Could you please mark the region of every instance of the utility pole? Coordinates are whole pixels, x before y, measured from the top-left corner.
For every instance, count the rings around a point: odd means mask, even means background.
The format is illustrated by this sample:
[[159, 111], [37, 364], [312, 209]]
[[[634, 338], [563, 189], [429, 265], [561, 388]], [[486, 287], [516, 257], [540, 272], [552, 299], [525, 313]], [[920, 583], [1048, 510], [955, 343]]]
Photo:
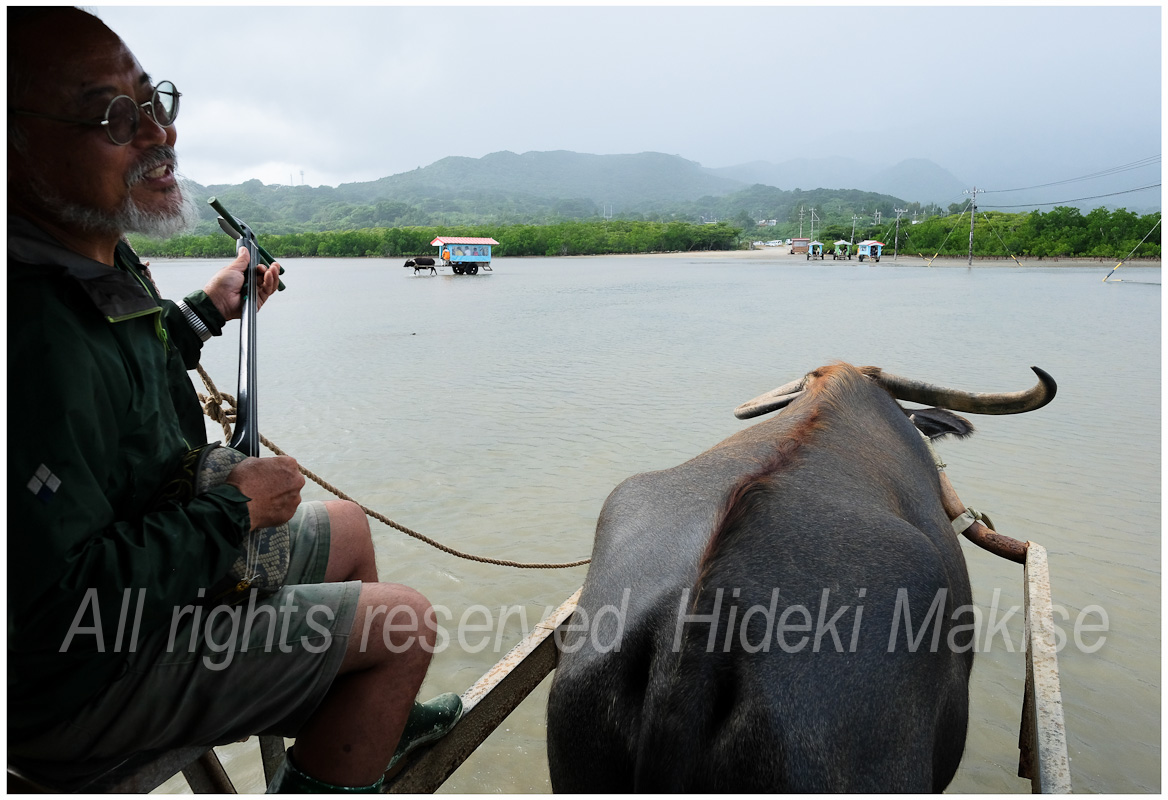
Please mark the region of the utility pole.
[[963, 194], [972, 195], [971, 208], [971, 221], [968, 256], [968, 266], [972, 266], [972, 257], [974, 230], [974, 224], [976, 216], [977, 207], [976, 202], [976, 197], [979, 192], [984, 192], [984, 189], [980, 190], [975, 187], [971, 190], [964, 191]]
[[803, 224], [804, 210], [803, 206], [801, 206], [799, 214], [800, 225], [799, 230], [799, 237], [802, 238], [803, 228]]
[[907, 209], [894, 208], [897, 215], [896, 220], [896, 234], [894, 240], [894, 262], [898, 257], [898, 249], [899, 227], [900, 219], [902, 214], [907, 213]]
[[850, 237], [849, 244], [854, 244], [854, 234], [856, 223], [859, 218], [857, 215], [853, 214], [852, 218], [853, 222], [852, 232]]
[[810, 209], [811, 223], [811, 238], [814, 239], [814, 224], [816, 220], [816, 213], [815, 209]]

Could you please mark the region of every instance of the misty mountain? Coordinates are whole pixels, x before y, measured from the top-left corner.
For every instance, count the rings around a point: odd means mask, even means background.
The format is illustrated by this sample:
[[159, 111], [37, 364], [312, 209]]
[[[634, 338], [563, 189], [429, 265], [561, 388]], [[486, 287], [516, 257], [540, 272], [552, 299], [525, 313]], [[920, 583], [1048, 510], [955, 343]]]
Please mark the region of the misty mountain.
[[[865, 171], [856, 163], [843, 159], [782, 165], [757, 164], [714, 171], [679, 156], [651, 152], [621, 155], [593, 155], [564, 151], [516, 153], [504, 151], [477, 158], [447, 157], [428, 166], [372, 181], [320, 187], [267, 185], [255, 179], [236, 186], [197, 187], [196, 196], [216, 195], [232, 213], [267, 233], [448, 224], [541, 223], [606, 216], [626, 219], [704, 221], [735, 219], [736, 225], [749, 226], [759, 219], [798, 220], [801, 209], [816, 209], [820, 224], [836, 217], [851, 223], [852, 214], [894, 216], [896, 206], [913, 206], [913, 213], [927, 212], [907, 189], [894, 195], [849, 188], [860, 173], [912, 189], [914, 177], [933, 175], [940, 169], [926, 162], [908, 162], [883, 172]], [[787, 176], [798, 175], [801, 168], [804, 176], [825, 175], [827, 179], [787, 183]], [[214, 232], [214, 214], [204, 206], [202, 216], [205, 232]]]
[[855, 188], [874, 171], [852, 159], [839, 157], [817, 159], [797, 158], [778, 164], [760, 161], [730, 167], [709, 169], [710, 173], [751, 184], [762, 184], [786, 190], [826, 188], [830, 189]]
[[437, 196], [504, 195], [559, 199], [574, 198], [626, 208], [642, 205], [691, 201], [704, 197], [721, 197], [757, 184], [788, 190], [836, 189], [865, 191], [891, 195], [907, 201], [947, 203], [960, 201], [964, 185], [947, 171], [926, 159], [910, 159], [890, 167], [877, 167], [846, 158], [796, 159], [778, 164], [760, 162], [719, 169], [707, 168], [679, 156], [652, 152], [618, 155], [597, 155], [562, 151], [514, 153], [505, 150], [478, 158], [447, 157], [425, 167], [369, 182], [342, 184], [335, 193], [339, 200], [367, 203], [388, 197], [410, 203]]
[[777, 164], [759, 161], [728, 167], [708, 170], [713, 174], [745, 183], [759, 183], [787, 190], [802, 189], [853, 189], [890, 195], [909, 201], [946, 205], [962, 201], [962, 191], [968, 187], [945, 169], [926, 159], [909, 159], [889, 167], [880, 167], [862, 163], [850, 158], [834, 157], [814, 159], [798, 158]]
[[412, 203], [438, 196], [469, 196], [479, 194], [494, 197], [512, 195], [549, 199], [585, 199], [597, 204], [611, 204], [625, 208], [649, 202], [671, 202], [695, 200], [704, 196], [721, 196], [746, 187], [747, 183], [713, 173], [695, 162], [676, 156], [650, 152], [625, 155], [594, 155], [563, 151], [514, 153], [504, 150], [478, 158], [448, 157], [422, 168], [368, 182], [343, 184], [337, 187], [336, 196], [344, 201], [368, 203], [387, 198]]
[[869, 177], [866, 184], [856, 187], [925, 203], [935, 203], [946, 208], [949, 204], [964, 202], [963, 192], [971, 188], [945, 169], [926, 159], [908, 159], [888, 168], [880, 170]]

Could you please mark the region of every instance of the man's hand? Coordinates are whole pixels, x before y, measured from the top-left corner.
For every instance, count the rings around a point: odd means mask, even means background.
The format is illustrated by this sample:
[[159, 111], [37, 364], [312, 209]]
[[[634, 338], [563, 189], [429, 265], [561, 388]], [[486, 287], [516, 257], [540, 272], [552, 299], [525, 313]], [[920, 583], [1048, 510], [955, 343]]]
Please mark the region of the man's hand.
[[[205, 292], [225, 319], [229, 321], [240, 318], [242, 313], [242, 291], [249, 259], [247, 248], [240, 247], [235, 261], [216, 273], [204, 288]], [[277, 290], [279, 283], [279, 262], [273, 262], [273, 266], [258, 265], [258, 308]]]
[[300, 491], [305, 482], [294, 459], [285, 455], [268, 458], [249, 457], [235, 466], [226, 481], [249, 498], [248, 509], [253, 530], [260, 528], [273, 527], [290, 521], [300, 502]]

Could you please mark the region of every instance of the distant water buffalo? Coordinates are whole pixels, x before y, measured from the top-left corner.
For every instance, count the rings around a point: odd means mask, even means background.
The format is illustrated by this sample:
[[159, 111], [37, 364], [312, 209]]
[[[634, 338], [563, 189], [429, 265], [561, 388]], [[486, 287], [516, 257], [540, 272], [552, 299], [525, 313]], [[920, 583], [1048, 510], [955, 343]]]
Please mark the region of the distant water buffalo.
[[[971, 423], [948, 410], [989, 414], [1021, 413], [1039, 408], [1055, 397], [1055, 380], [1035, 367], [1040, 383], [1028, 391], [995, 395], [960, 392], [888, 375], [876, 367], [826, 366], [738, 408], [742, 418], [784, 409], [771, 419], [741, 431], [678, 467], [629, 477], [610, 494], [599, 516], [590, 568], [555, 671], [547, 708], [547, 744], [552, 790], [559, 792], [939, 792], [949, 784], [963, 755], [968, 717], [968, 682], [976, 637], [969, 579], [961, 548], [942, 500], [942, 475], [928, 440], [973, 433]], [[940, 407], [906, 410], [895, 399]]]
[[416, 257], [406, 261], [403, 267], [414, 269], [414, 275], [426, 268], [430, 268], [431, 274], [438, 274], [435, 266], [435, 260], [431, 257]]

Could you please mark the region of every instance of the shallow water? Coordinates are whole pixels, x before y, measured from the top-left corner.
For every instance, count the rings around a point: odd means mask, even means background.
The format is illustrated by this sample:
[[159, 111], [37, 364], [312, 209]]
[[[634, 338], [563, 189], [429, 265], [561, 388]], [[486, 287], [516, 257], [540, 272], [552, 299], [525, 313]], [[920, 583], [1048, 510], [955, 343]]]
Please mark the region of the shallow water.
[[[737, 259], [716, 255], [497, 260], [496, 271], [475, 276], [416, 276], [393, 260], [289, 260], [284, 278], [289, 288], [260, 313], [260, 429], [304, 465], [372, 508], [458, 549], [518, 561], [569, 561], [588, 556], [597, 515], [608, 492], [627, 475], [678, 464], [749, 424], [731, 416], [735, 405], [837, 359], [975, 391], [1013, 391], [1033, 385], [1032, 364], [1048, 370], [1060, 383], [1055, 403], [1031, 415], [973, 418], [977, 435], [938, 447], [962, 500], [990, 514], [1001, 532], [1048, 548], [1057, 621], [1068, 637], [1059, 657], [1074, 789], [1093, 792], [1160, 792], [1160, 485], [1160, 286], [1100, 283], [1108, 269], [904, 267]], [[467, 610], [481, 604], [495, 623], [478, 653], [453, 645], [436, 655], [422, 694], [464, 690], [582, 581], [586, 570], [520, 571], [459, 560], [373, 522], [381, 576], [417, 587], [448, 612], [450, 630]], [[1024, 677], [1020, 610], [974, 663], [968, 745], [951, 792], [1026, 792], [1029, 784], [1016, 776], [1018, 724]], [[442, 788], [454, 792], [549, 792], [544, 743], [547, 680]], [[976, 600], [989, 616], [998, 591], [998, 619], [1022, 602], [1021, 569], [964, 543]], [[153, 272], [163, 291], [174, 297], [203, 284], [217, 261], [157, 261]], [[224, 391], [235, 393], [237, 332], [209, 344], [202, 362]], [[262, 790], [254, 744], [225, 747], [227, 767], [241, 790]], [[1074, 645], [1074, 620], [1090, 605], [1106, 611], [1108, 631], [1083, 633], [1083, 645], [1105, 641], [1093, 654]], [[1160, 269], [1130, 268], [1123, 278], [1159, 283]], [[310, 485], [305, 497], [327, 499], [326, 492]]]

